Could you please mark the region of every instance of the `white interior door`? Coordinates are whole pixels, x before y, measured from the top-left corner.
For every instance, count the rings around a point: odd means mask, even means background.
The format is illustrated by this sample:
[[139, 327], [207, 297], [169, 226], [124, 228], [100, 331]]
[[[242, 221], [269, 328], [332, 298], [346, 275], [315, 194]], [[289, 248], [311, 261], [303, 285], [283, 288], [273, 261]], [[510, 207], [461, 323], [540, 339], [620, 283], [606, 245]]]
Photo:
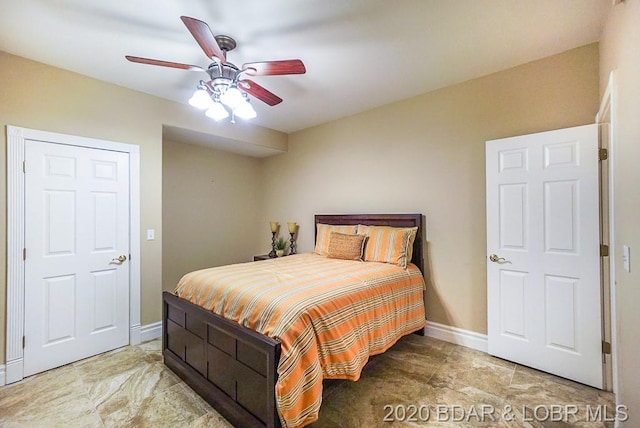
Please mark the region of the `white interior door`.
[[603, 380], [601, 337], [602, 330], [599, 245], [598, 136], [597, 124], [490, 141], [486, 143], [488, 328], [488, 351], [493, 355], [600, 388]]
[[24, 376], [36, 373], [128, 344], [129, 334], [129, 154], [120, 152], [27, 140], [25, 147], [25, 249], [25, 323]]

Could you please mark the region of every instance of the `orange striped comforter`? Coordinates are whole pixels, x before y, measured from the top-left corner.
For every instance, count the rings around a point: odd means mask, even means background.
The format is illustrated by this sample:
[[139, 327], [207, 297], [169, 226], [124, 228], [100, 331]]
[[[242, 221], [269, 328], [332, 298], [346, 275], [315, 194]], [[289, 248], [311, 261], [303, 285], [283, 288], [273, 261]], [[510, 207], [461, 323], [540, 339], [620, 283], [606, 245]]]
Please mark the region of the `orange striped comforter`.
[[412, 264], [406, 270], [392, 264], [338, 260], [312, 254], [300, 254], [276, 259], [218, 267], [191, 272], [181, 279], [175, 291], [178, 296], [281, 342], [281, 351], [275, 395], [283, 427], [303, 426], [317, 420], [322, 397], [322, 378], [357, 380], [369, 356], [384, 352], [402, 336], [425, 326], [423, 298], [424, 281], [421, 272]]

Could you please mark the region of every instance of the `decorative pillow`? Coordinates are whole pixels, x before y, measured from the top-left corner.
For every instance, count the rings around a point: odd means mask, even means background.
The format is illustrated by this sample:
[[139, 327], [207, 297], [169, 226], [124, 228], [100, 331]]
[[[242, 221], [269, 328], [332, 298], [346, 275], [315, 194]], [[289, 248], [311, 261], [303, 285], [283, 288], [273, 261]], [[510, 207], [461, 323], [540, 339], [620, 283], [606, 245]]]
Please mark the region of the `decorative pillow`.
[[339, 233], [355, 235], [357, 230], [357, 225], [330, 225], [318, 223], [317, 226], [316, 243], [314, 252], [320, 255], [327, 256], [331, 232], [337, 232]]
[[417, 231], [417, 227], [406, 228], [402, 228], [383, 226], [372, 226], [358, 225], [358, 234], [369, 236], [364, 251], [364, 261], [371, 261], [389, 263], [395, 264], [405, 269], [412, 257], [413, 245]]
[[366, 237], [365, 235], [354, 235], [335, 232], [331, 232], [330, 235], [327, 258], [362, 261], [362, 256], [364, 248]]

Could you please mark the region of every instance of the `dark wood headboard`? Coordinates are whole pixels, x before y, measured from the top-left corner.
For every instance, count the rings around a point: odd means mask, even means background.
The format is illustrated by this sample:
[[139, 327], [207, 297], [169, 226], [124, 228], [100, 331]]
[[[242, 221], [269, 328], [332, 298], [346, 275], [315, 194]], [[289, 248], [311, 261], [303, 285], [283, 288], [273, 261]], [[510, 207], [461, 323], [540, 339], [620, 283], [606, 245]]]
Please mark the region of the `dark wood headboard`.
[[423, 218], [422, 214], [359, 214], [355, 215], [351, 214], [322, 214], [320, 215], [315, 215], [315, 231], [314, 236], [317, 236], [317, 224], [344, 225], [355, 225], [359, 224], [377, 226], [408, 227], [418, 227], [417, 233], [413, 246], [413, 254], [411, 262], [417, 266], [424, 275], [424, 260], [423, 247], [424, 229]]

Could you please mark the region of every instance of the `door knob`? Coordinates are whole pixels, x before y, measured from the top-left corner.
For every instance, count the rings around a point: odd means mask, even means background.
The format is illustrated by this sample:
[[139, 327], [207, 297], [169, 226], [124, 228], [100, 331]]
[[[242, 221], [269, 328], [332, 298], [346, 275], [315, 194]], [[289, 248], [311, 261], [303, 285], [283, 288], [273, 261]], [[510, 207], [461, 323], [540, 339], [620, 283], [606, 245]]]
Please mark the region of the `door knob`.
[[492, 262], [498, 263], [506, 261], [506, 259], [498, 256], [499, 255], [493, 254], [492, 253], [489, 257], [489, 260]]
[[127, 259], [126, 255], [121, 255], [116, 258], [114, 258], [110, 261], [113, 262], [117, 262], [121, 263], [127, 260]]

